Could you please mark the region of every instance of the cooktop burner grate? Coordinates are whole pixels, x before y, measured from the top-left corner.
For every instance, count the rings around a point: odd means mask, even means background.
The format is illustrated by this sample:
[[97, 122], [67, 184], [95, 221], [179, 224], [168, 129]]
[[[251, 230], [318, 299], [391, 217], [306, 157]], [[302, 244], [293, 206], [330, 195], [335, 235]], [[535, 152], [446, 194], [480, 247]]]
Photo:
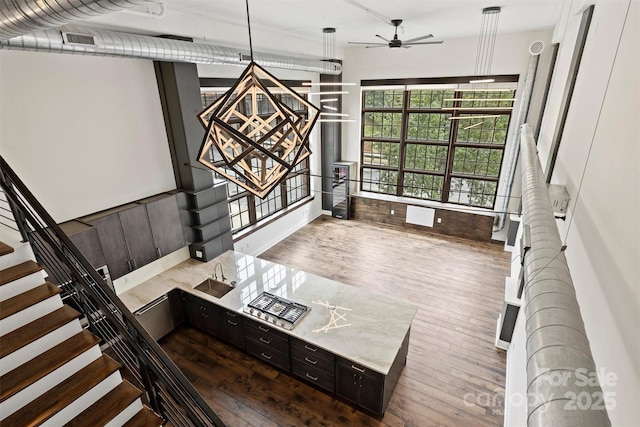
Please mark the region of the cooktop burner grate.
[[263, 291], [259, 296], [250, 302], [244, 310], [254, 316], [284, 327], [288, 329], [292, 329], [296, 322], [300, 320], [310, 309], [309, 307]]

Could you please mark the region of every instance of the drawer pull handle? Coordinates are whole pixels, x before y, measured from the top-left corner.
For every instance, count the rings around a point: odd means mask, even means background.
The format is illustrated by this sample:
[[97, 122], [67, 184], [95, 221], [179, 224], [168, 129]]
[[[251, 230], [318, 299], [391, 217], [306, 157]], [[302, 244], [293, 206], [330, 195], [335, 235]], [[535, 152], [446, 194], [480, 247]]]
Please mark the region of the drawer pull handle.
[[305, 349], [312, 351], [312, 352], [316, 352], [317, 350], [316, 348], [310, 347], [309, 346], [305, 344]]
[[316, 377], [315, 377], [311, 375], [308, 373], [307, 372], [305, 376], [310, 379], [314, 381], [317, 381], [318, 379], [317, 375]]
[[259, 340], [264, 343], [266, 344], [270, 344], [271, 342], [271, 340], [266, 340], [262, 337], [260, 337]]
[[263, 351], [261, 354], [262, 358], [263, 357], [267, 359], [267, 360], [271, 360], [272, 356], [273, 355], [266, 355]]
[[362, 369], [357, 367], [353, 365], [351, 365], [352, 368], [357, 371], [363, 373], [365, 373], [365, 369]]
[[227, 320], [227, 322], [233, 326], [237, 326], [239, 324], [236, 322], [234, 322], [230, 320]]
[[237, 313], [233, 313], [233, 312], [226, 311], [226, 315], [230, 316], [231, 317], [236, 317]]
[[317, 361], [310, 359], [309, 358], [305, 356], [305, 361], [314, 365], [318, 364], [317, 363]]
[[271, 330], [268, 328], [264, 327], [260, 325], [258, 325], [258, 328], [263, 331], [265, 332], [269, 332]]

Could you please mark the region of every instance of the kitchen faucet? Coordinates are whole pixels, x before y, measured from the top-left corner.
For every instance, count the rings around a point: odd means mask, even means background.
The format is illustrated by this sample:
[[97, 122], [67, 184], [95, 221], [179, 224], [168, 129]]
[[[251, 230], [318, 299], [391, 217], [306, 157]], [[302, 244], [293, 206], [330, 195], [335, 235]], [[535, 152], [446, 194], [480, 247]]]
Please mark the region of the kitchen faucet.
[[215, 280], [219, 280], [217, 278], [217, 267], [220, 266], [221, 278], [222, 282], [223, 281], [227, 280], [224, 274], [223, 267], [221, 262], [217, 262], [214, 267], [214, 269], [213, 276]]

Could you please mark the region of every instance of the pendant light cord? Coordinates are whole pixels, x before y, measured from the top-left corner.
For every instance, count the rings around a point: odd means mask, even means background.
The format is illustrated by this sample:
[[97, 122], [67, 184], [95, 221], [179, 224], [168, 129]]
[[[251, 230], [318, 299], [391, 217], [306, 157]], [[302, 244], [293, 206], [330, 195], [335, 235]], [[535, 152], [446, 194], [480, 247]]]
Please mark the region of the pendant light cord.
[[250, 57], [252, 63], [254, 61], [253, 54], [252, 43], [251, 30], [249, 14], [249, 7], [248, 0], [245, 0], [246, 6], [247, 15], [248, 31], [249, 37]]

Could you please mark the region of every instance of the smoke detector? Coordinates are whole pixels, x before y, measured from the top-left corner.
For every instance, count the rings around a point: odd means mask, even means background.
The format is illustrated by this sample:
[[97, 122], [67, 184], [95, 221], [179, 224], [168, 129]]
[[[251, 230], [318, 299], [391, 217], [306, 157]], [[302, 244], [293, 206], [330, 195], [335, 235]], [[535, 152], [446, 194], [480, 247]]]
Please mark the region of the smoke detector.
[[541, 41], [535, 41], [530, 44], [529, 49], [529, 53], [534, 56], [541, 54], [544, 49], [544, 43]]

